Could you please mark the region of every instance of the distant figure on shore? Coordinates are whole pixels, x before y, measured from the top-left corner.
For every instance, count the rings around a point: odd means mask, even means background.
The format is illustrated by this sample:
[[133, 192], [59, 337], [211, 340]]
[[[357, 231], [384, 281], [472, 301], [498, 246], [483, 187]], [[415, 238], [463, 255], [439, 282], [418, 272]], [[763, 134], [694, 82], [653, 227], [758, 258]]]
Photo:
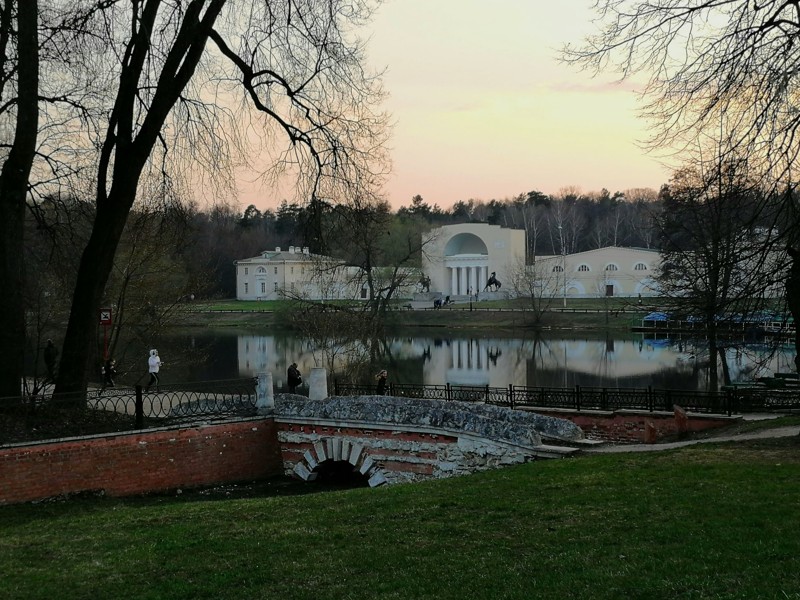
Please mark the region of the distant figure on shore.
[[53, 342], [52, 339], [48, 339], [44, 351], [44, 360], [47, 372], [47, 375], [50, 380], [54, 380], [55, 376], [55, 367], [58, 354], [58, 351]]
[[377, 384], [376, 391], [376, 395], [385, 395], [386, 389], [388, 374], [387, 370], [382, 370], [376, 375]]
[[159, 390], [159, 371], [162, 364], [160, 357], [159, 357], [157, 349], [152, 349], [149, 354], [148, 363], [148, 370], [150, 377], [149, 381], [145, 389], [145, 392], [149, 391], [150, 387], [155, 384], [157, 393]]
[[295, 393], [296, 388], [302, 383], [302, 379], [301, 374], [298, 368], [296, 363], [292, 363], [287, 370], [287, 378], [289, 393]]

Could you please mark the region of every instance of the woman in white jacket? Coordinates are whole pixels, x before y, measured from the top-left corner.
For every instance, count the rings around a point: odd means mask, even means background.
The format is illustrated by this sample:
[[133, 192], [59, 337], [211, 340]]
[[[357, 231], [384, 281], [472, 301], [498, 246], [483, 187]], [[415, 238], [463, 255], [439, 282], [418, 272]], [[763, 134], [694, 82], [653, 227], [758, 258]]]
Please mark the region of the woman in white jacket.
[[158, 392], [159, 379], [158, 375], [160, 367], [162, 363], [158, 353], [157, 349], [152, 349], [149, 354], [148, 363], [148, 369], [150, 377], [149, 381], [145, 389], [146, 392], [149, 391], [150, 386], [154, 384], [156, 385], [156, 392]]

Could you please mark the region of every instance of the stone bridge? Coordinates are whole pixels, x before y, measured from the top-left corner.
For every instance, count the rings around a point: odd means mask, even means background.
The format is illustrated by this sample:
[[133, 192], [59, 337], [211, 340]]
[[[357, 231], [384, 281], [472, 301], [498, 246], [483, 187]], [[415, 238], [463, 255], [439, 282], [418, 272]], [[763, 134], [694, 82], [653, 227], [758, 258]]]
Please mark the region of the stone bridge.
[[584, 437], [580, 427], [567, 420], [482, 404], [380, 396], [328, 397], [317, 400], [290, 394], [277, 394], [274, 398], [274, 412], [285, 472], [309, 482], [332, 469], [349, 471], [361, 476], [372, 486], [413, 481], [429, 478], [442, 478], [544, 458], [562, 457], [576, 451], [575, 445], [582, 443]]

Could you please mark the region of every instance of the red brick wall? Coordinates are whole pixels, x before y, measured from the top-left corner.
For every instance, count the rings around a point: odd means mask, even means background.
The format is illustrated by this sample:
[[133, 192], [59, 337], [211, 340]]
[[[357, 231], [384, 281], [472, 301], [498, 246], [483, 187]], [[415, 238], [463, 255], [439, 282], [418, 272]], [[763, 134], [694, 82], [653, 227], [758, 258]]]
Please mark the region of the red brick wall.
[[[691, 415], [683, 426], [673, 413], [621, 411], [617, 412], [567, 411], [549, 411], [536, 409], [535, 412], [546, 415], [570, 420], [580, 427], [588, 438], [615, 442], [638, 443], [652, 442], [686, 431], [699, 431], [730, 425], [735, 419], [730, 417], [710, 417], [703, 415]], [[649, 424], [653, 437], [649, 437], [647, 431]]]
[[275, 423], [272, 419], [249, 419], [194, 427], [154, 430], [105, 436], [95, 436], [4, 448], [0, 449], [0, 504], [8, 504], [91, 490], [103, 490], [112, 497], [268, 477], [282, 473], [282, 464]]

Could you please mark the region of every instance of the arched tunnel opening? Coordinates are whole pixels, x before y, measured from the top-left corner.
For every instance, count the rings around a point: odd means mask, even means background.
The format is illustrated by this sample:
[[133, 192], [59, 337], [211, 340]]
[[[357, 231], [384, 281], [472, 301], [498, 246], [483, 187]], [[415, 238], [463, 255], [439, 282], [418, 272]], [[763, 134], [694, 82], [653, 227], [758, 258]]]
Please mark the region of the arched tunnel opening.
[[369, 487], [369, 478], [363, 474], [353, 465], [350, 462], [343, 460], [336, 461], [329, 459], [318, 464], [314, 471], [317, 475], [313, 483], [322, 485], [333, 486], [341, 488]]

